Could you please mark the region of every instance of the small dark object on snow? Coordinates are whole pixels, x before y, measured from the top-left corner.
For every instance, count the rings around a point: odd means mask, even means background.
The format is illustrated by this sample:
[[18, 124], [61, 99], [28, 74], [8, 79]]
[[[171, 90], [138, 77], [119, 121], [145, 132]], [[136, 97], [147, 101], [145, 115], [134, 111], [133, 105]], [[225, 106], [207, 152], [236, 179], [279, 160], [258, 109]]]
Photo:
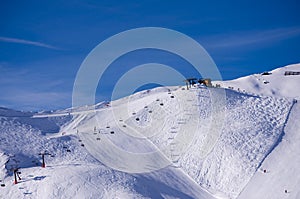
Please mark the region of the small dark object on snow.
[[189, 79], [185, 79], [184, 81], [186, 84], [187, 90], [189, 90], [189, 88], [190, 88], [196, 84], [197, 79], [195, 78], [187, 78]]
[[114, 134], [114, 131], [109, 132], [112, 134]]
[[95, 139], [98, 140], [102, 140], [99, 138]]
[[66, 149], [67, 147], [68, 146], [63, 146], [63, 149]]
[[151, 109], [149, 112], [150, 113], [152, 113]]
[[[51, 156], [53, 154], [50, 154], [47, 150], [45, 151], [40, 153], [37, 155], [41, 155], [42, 159], [42, 163], [41, 167], [44, 168], [45, 168], [45, 155], [47, 155]], [[64, 146], [62, 147], [65, 149], [68, 147]]]
[[296, 71], [298, 72], [294, 71], [285, 71], [285, 75], [284, 73], [285, 77], [287, 75], [300, 75], [300, 72]]
[[122, 122], [124, 120], [120, 119], [119, 121]]
[[288, 193], [287, 189], [286, 191], [285, 189], [285, 193]]
[[264, 169], [263, 172], [266, 173], [266, 169]]
[[165, 104], [161, 103], [159, 104], [162, 106]]
[[139, 121], [139, 118], [136, 118], [136, 121]]
[[1, 187], [5, 187], [5, 184], [1, 184]]
[[82, 142], [82, 140], [77, 140], [80, 142]]
[[71, 150], [69, 149], [67, 149], [67, 152], [71, 152]]
[[81, 144], [82, 147], [84, 147], [84, 144]]
[[149, 107], [147, 106], [144, 107], [145, 109]]
[[126, 127], [126, 125], [123, 125], [123, 127]]
[[133, 115], [137, 114], [135, 113], [135, 112], [131, 114]]
[[205, 79], [199, 79], [198, 82], [200, 84], [202, 84], [208, 87], [212, 87], [211, 79], [207, 78]]
[[155, 100], [158, 101], [159, 101], [159, 99]]
[[18, 168], [14, 168], [16, 169], [13, 169], [14, 177], [14, 184], [18, 184], [18, 180], [21, 180], [21, 177], [19, 175], [22, 173], [20, 172], [19, 172]]
[[271, 75], [273, 73], [269, 72], [263, 72], [262, 75]]
[[108, 125], [106, 128], [110, 128]]
[[171, 96], [171, 98], [174, 98], [174, 96]]

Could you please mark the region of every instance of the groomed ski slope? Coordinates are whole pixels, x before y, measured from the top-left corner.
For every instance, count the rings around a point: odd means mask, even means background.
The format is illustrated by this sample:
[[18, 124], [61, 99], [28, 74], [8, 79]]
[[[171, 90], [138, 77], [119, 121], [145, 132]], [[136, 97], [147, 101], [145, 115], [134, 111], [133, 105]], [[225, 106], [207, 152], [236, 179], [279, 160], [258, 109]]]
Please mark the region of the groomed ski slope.
[[[31, 114], [0, 108], [0, 181], [6, 187], [0, 187], [0, 198], [146, 198], [295, 198], [299, 198], [299, 148], [299, 105], [293, 102], [293, 98], [297, 98], [297, 92], [286, 97], [281, 84], [284, 71], [292, 68], [285, 67], [272, 71], [274, 81], [259, 86], [259, 90], [251, 89], [252, 77], [243, 79], [233, 88], [244, 92], [239, 92], [229, 89], [213, 88], [209, 89], [196, 87], [189, 90], [178, 87], [158, 88], [140, 92], [117, 101], [47, 113]], [[214, 110], [213, 96], [222, 96], [223, 92], [227, 93], [224, 106]], [[14, 186], [11, 168], [20, 167], [22, 181]], [[45, 150], [53, 155], [46, 157], [46, 168], [41, 168], [40, 152]], [[298, 89], [299, 79], [292, 77], [290, 83], [287, 77], [284, 85]], [[130, 154], [140, 154], [139, 159], [132, 159], [119, 154], [124, 151]], [[233, 86], [232, 82], [224, 82], [223, 86]], [[279, 91], [274, 93], [269, 89], [277, 87]], [[224, 120], [223, 126], [218, 125], [220, 120]], [[133, 173], [120, 171], [128, 171], [129, 167]], [[293, 65], [292, 70], [298, 70]], [[147, 156], [155, 151], [153, 156]], [[263, 168], [269, 172], [263, 173]], [[289, 193], [283, 193], [286, 188]]]
[[[6, 187], [1, 187], [0, 198], [109, 198], [163, 198], [195, 198], [199, 197], [208, 198], [213, 198], [198, 185], [191, 180], [186, 174], [171, 167], [166, 168], [159, 171], [146, 174], [134, 175], [113, 170], [107, 167], [92, 157], [88, 152], [85, 147], [82, 147], [78, 137], [62, 130], [60, 133], [46, 133], [46, 129], [41, 130], [34, 125], [38, 122], [48, 123], [49, 131], [58, 123], [72, 119], [68, 114], [64, 117], [36, 118], [31, 118], [32, 114], [28, 113], [16, 112], [8, 109], [1, 110], [0, 125], [0, 139], [1, 143], [0, 148], [1, 153], [0, 160], [1, 175], [0, 177], [1, 183]], [[16, 185], [13, 184], [12, 168], [20, 168], [22, 180]], [[37, 154], [43, 151], [48, 151], [52, 156], [46, 156], [46, 168], [41, 168], [41, 157]], [[84, 120], [71, 120], [82, 124], [86, 117], [81, 115], [80, 118]]]
[[[238, 93], [230, 90], [226, 90], [226, 105], [224, 110], [226, 114], [225, 122], [220, 135], [213, 150], [204, 159], [200, 154], [210, 128], [216, 121], [211, 116], [211, 105], [210, 92], [218, 92], [218, 89], [194, 88], [190, 90], [183, 90], [179, 87], [159, 88], [133, 95], [129, 98], [125, 98], [112, 103], [112, 107], [104, 110], [75, 116], [74, 121], [77, 125], [71, 123], [65, 127], [64, 131], [73, 132], [78, 131], [92, 156], [101, 161], [107, 161], [107, 156], [113, 157], [108, 164], [120, 161], [125, 165], [112, 165], [121, 170], [127, 166], [131, 168], [139, 167], [148, 165], [153, 166], [147, 159], [141, 159], [137, 166], [135, 161], [125, 161], [128, 157], [118, 156], [118, 150], [112, 150], [100, 141], [107, 139], [123, 150], [127, 150], [133, 153], [139, 153], [153, 151], [153, 145], [161, 150], [164, 155], [169, 159], [171, 165], [187, 174], [197, 183], [214, 195], [224, 197], [236, 198], [246, 185], [259, 167], [264, 158], [271, 152], [282, 134], [286, 118], [292, 105], [292, 101], [270, 97], [252, 96]], [[134, 130], [148, 137], [148, 139], [137, 139]], [[164, 165], [164, 159], [158, 156], [154, 165]], [[187, 146], [182, 150], [181, 139], [188, 139]], [[172, 142], [172, 140], [176, 140], [176, 136], [181, 136], [179, 140]], [[192, 138], [185, 137], [189, 132]], [[177, 142], [181, 148], [177, 149]], [[72, 129], [68, 126], [77, 127]], [[196, 132], [191, 135], [191, 131]], [[97, 130], [94, 132], [95, 126]]]

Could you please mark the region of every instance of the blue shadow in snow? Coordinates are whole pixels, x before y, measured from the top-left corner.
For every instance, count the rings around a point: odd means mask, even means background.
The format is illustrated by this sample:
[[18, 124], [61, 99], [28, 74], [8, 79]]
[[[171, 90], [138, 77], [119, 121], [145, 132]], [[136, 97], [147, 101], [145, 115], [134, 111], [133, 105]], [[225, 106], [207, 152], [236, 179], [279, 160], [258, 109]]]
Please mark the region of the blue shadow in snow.
[[175, 198], [186, 199], [193, 199], [195, 198], [191, 196], [178, 190], [173, 188], [166, 184], [158, 181], [154, 179], [150, 179], [143, 176], [137, 176], [137, 182], [135, 185], [135, 190], [140, 194], [141, 194], [146, 197], [156, 199], [164, 199], [164, 198], [161, 194], [167, 195]]

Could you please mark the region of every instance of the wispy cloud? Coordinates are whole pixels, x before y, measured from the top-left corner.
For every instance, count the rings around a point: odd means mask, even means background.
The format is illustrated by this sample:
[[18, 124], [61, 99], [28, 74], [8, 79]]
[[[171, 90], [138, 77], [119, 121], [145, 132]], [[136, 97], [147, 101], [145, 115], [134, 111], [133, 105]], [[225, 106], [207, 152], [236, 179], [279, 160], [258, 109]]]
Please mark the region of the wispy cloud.
[[70, 88], [65, 88], [66, 82], [58, 77], [46, 77], [37, 71], [33, 71], [28, 68], [23, 68], [16, 70], [13, 65], [8, 63], [2, 64], [0, 63], [0, 78], [0, 107], [2, 106], [15, 109], [28, 110], [41, 110], [58, 109], [64, 107], [71, 107], [71, 96], [72, 96]]
[[25, 90], [21, 88], [14, 88], [14, 90], [12, 90], [6, 91], [6, 95], [0, 97], [0, 104], [5, 107], [24, 110], [40, 110], [45, 109], [43, 110], [57, 109], [69, 107], [71, 106], [71, 96], [72, 96], [70, 92], [62, 92], [48, 91], [50, 92], [41, 91]]
[[35, 41], [26, 40], [17, 38], [4, 37], [0, 37], [0, 42], [16, 43], [21, 44], [30, 45], [40, 47], [51, 49], [58, 50], [63, 50], [59, 48], [51, 45]]
[[71, 94], [70, 90], [66, 89], [59, 89], [63, 86], [63, 81], [54, 79], [41, 79], [35, 75], [32, 74], [28, 71], [17, 71], [12, 74], [5, 72], [4, 76], [0, 76], [0, 93], [2, 93], [0, 96], [0, 103], [6, 107], [17, 109], [28, 110], [55, 109], [63, 107], [71, 107]]
[[289, 27], [287, 28], [280, 28], [264, 30], [253, 30], [229, 33], [216, 35], [205, 38], [200, 39], [209, 46], [206, 47], [217, 48], [230, 48], [241, 47], [261, 44], [259, 45], [264, 45], [283, 40], [294, 37], [300, 35], [300, 27]]

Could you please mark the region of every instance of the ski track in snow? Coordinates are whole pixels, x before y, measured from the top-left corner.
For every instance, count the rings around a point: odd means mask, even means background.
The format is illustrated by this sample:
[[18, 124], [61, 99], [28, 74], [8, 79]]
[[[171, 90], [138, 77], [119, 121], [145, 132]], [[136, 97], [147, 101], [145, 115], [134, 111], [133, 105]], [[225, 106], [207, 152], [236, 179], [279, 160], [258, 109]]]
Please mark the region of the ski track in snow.
[[[230, 90], [226, 90], [227, 102], [225, 109], [226, 113], [225, 125], [222, 130], [221, 135], [212, 152], [205, 158], [199, 157], [210, 126], [214, 124], [210, 109], [211, 103], [209, 89], [190, 89], [189, 91], [174, 88], [171, 93], [175, 98], [171, 98], [167, 91], [162, 91], [158, 99], [157, 94], [140, 96], [138, 101], [133, 101], [134, 105], [118, 102], [116, 109], [117, 115], [111, 115], [111, 110], [92, 113], [86, 113], [85, 118], [90, 114], [89, 119], [84, 120], [83, 125], [76, 125], [70, 124], [70, 126], [77, 126], [77, 130], [84, 133], [83, 141], [89, 137], [88, 146], [94, 146], [88, 151], [100, 160], [105, 156], [117, 157], [117, 154], [105, 154], [100, 150], [104, 147], [96, 138], [108, 137], [115, 145], [131, 152], [145, 151], [145, 152], [153, 150], [147, 142], [154, 144], [167, 156], [174, 167], [181, 169], [190, 176], [193, 180], [213, 194], [227, 197], [236, 198], [252, 177], [265, 157], [269, 153], [280, 136], [287, 114], [292, 103], [288, 100], [266, 97], [244, 95]], [[123, 129], [131, 128], [142, 133], [157, 132], [148, 139], [142, 140], [131, 139]], [[180, 148], [176, 144], [170, 145], [172, 141], [176, 140], [176, 135], [181, 139], [188, 139], [185, 135], [194, 136], [193, 139]], [[99, 129], [101, 133], [93, 133], [93, 126]], [[113, 129], [115, 135], [109, 134]], [[138, 117], [141, 121], [135, 121]], [[77, 119], [73, 121], [78, 124]], [[111, 127], [106, 130], [106, 126]], [[161, 102], [165, 105], [160, 106]], [[125, 124], [126, 128], [121, 127]]]
[[[226, 104], [213, 110], [213, 96], [221, 95], [224, 90], [217, 88], [193, 88], [189, 90], [179, 87], [158, 88], [140, 92], [125, 98], [108, 103], [102, 102], [96, 105], [36, 114], [21, 112], [0, 108], [0, 184], [5, 184], [5, 187], [0, 187], [0, 198], [148, 198], [257, 198], [300, 198], [298, 187], [300, 182], [299, 173], [299, 130], [300, 106], [291, 99], [299, 97], [285, 92], [279, 80], [284, 70], [300, 68], [298, 64], [274, 70], [272, 76], [255, 75], [231, 81], [219, 83], [225, 87], [234, 87], [247, 92], [241, 93], [226, 88]], [[156, 156], [142, 157], [139, 161], [120, 156], [120, 151], [135, 154], [148, 154], [156, 151]], [[106, 165], [113, 162], [120, 171], [128, 167], [136, 171], [140, 169], [159, 170], [145, 173], [128, 173], [115, 170]], [[13, 185], [12, 168], [20, 167], [22, 179], [18, 185]], [[39, 153], [47, 150], [53, 156], [46, 156], [46, 168], [42, 168]], [[117, 147], [114, 151], [104, 140]], [[217, 122], [225, 120], [223, 126], [219, 126]], [[296, 77], [291, 77], [291, 82], [297, 82]], [[288, 90], [292, 89], [294, 85], [288, 85]], [[267, 168], [267, 173], [260, 172]], [[286, 188], [289, 193], [283, 193]]]
[[[297, 103], [295, 103], [285, 126], [284, 130], [284, 134], [281, 141], [271, 154], [268, 155], [264, 161], [261, 166], [260, 172], [256, 172], [254, 176], [250, 182], [245, 188], [242, 192], [239, 198], [244, 199], [252, 199], [258, 198], [262, 196], [267, 199], [280, 198], [300, 198], [299, 186], [300, 184], [300, 175], [299, 177], [300, 169], [299, 170], [300, 160], [299, 146], [300, 136], [300, 125], [299, 121], [300, 115], [300, 105]], [[263, 172], [264, 168], [267, 172], [265, 173]], [[289, 193], [284, 193], [286, 189]]]

